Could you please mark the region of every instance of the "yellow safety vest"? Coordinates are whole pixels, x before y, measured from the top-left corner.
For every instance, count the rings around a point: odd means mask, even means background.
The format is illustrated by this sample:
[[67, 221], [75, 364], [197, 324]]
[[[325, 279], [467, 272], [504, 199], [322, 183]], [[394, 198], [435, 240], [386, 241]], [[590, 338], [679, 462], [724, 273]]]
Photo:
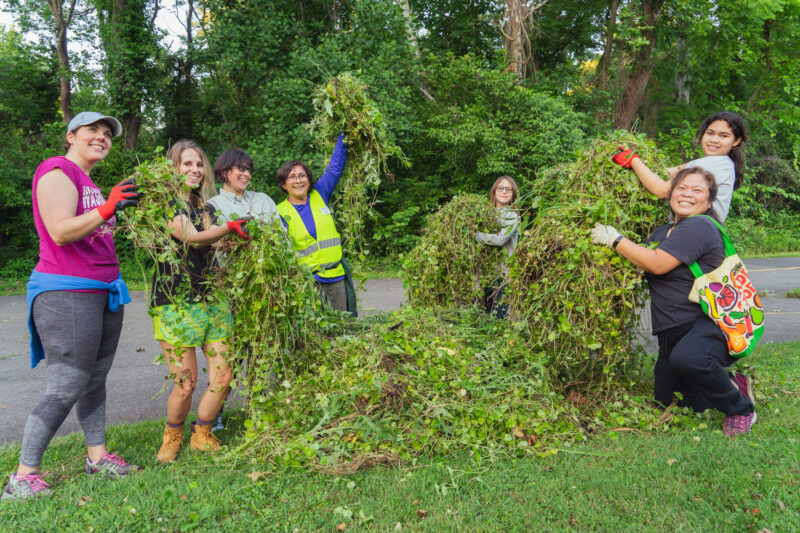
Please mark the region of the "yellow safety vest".
[[335, 226], [332, 213], [318, 192], [312, 189], [309, 194], [309, 205], [316, 228], [317, 239], [313, 238], [309, 233], [295, 207], [286, 200], [277, 205], [277, 210], [288, 226], [288, 233], [292, 246], [299, 258], [300, 263], [308, 266], [314, 274], [324, 278], [332, 278], [344, 276], [345, 272], [341, 263], [342, 257], [341, 238]]

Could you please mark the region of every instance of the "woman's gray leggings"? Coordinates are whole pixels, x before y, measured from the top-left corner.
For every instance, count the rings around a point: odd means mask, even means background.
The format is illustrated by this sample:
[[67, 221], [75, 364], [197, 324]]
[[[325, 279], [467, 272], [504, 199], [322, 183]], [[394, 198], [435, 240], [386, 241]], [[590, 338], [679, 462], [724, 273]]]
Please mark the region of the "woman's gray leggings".
[[106, 293], [81, 293], [61, 291], [41, 293], [33, 302], [33, 318], [44, 347], [47, 376], [47, 387], [44, 395], [28, 417], [23, 435], [20, 462], [27, 467], [34, 468], [40, 465], [45, 449], [73, 406], [76, 405], [77, 416], [83, 430], [87, 447], [105, 444], [106, 378], [114, 359], [123, 321], [123, 308], [114, 313], [107, 309], [108, 297]]

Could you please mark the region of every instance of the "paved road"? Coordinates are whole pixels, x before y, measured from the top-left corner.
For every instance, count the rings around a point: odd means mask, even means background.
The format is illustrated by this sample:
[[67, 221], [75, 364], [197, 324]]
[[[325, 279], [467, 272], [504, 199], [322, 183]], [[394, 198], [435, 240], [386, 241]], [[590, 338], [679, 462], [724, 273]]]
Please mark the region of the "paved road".
[[[159, 394], [165, 383], [165, 367], [151, 364], [158, 351], [158, 346], [152, 337], [152, 323], [147, 315], [143, 293], [133, 293], [133, 302], [125, 307], [124, 325], [116, 360], [108, 378], [108, 423], [115, 423], [161, 418], [165, 416], [166, 394]], [[29, 369], [28, 335], [26, 327], [26, 305], [24, 296], [0, 297], [0, 415], [0, 444], [20, 440], [27, 414], [40, 397], [46, 382], [45, 364], [41, 364], [34, 370]], [[767, 313], [768, 327], [761, 342], [782, 342], [800, 339], [800, 299], [783, 298], [786, 291], [800, 286], [800, 257], [749, 260], [745, 261], [755, 285], [764, 296], [762, 300]], [[368, 280], [365, 291], [360, 292], [362, 314], [398, 309], [404, 302], [404, 294], [401, 281], [397, 279]], [[79, 426], [73, 412], [58, 433], [65, 434], [78, 430]], [[653, 346], [651, 338], [647, 345]]]

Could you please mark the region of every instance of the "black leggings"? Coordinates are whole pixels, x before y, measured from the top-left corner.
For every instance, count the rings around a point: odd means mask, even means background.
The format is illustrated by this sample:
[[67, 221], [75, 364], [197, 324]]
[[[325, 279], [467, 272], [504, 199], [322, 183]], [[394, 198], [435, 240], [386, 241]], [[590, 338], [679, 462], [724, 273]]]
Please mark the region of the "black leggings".
[[725, 368], [736, 361], [730, 356], [724, 335], [718, 326], [707, 317], [703, 317], [694, 322], [674, 327], [657, 334], [659, 346], [659, 355], [654, 369], [655, 381], [655, 400], [665, 407], [672, 403], [674, 393], [679, 392], [683, 398], [677, 402], [679, 406], [691, 407], [698, 413], [712, 407], [728, 415], [746, 414], [753, 411], [753, 406], [749, 399], [740, 393], [731, 381]]

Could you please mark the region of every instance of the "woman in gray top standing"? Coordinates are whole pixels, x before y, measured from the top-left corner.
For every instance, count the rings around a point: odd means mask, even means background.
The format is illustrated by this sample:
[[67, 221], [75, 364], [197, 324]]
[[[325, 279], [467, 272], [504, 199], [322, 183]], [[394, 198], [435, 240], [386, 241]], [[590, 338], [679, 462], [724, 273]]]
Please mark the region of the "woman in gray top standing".
[[[503, 246], [508, 258], [513, 254], [519, 238], [518, 232], [519, 216], [511, 207], [519, 195], [519, 190], [513, 178], [506, 176], [502, 176], [495, 181], [490, 191], [490, 199], [498, 211], [498, 218], [502, 229], [497, 233], [490, 233], [476, 232], [476, 238], [479, 242], [491, 246]], [[508, 272], [508, 268], [504, 261], [502, 273], [490, 286], [484, 288], [483, 305], [487, 313], [494, 313], [497, 318], [506, 318], [508, 309], [508, 305], [502, 301], [504, 296], [506, 283], [504, 277]]]
[[620, 146], [621, 151], [611, 159], [624, 168], [632, 169], [642, 183], [650, 192], [663, 199], [668, 199], [671, 187], [671, 181], [680, 170], [691, 167], [698, 167], [710, 172], [714, 175], [718, 189], [717, 197], [712, 206], [720, 221], [724, 223], [729, 211], [733, 192], [742, 184], [744, 173], [744, 149], [746, 141], [746, 130], [744, 120], [735, 113], [724, 111], [708, 116], [697, 130], [696, 141], [703, 150], [704, 156], [668, 170], [670, 181], [666, 181], [649, 169], [635, 153]]
[[219, 212], [219, 217], [226, 222], [243, 217], [250, 216], [262, 221], [279, 220], [275, 202], [265, 193], [246, 190], [251, 180], [251, 175], [253, 168], [253, 160], [246, 152], [236, 149], [227, 149], [217, 159], [213, 169], [216, 180], [223, 184], [218, 194], [207, 201]]

